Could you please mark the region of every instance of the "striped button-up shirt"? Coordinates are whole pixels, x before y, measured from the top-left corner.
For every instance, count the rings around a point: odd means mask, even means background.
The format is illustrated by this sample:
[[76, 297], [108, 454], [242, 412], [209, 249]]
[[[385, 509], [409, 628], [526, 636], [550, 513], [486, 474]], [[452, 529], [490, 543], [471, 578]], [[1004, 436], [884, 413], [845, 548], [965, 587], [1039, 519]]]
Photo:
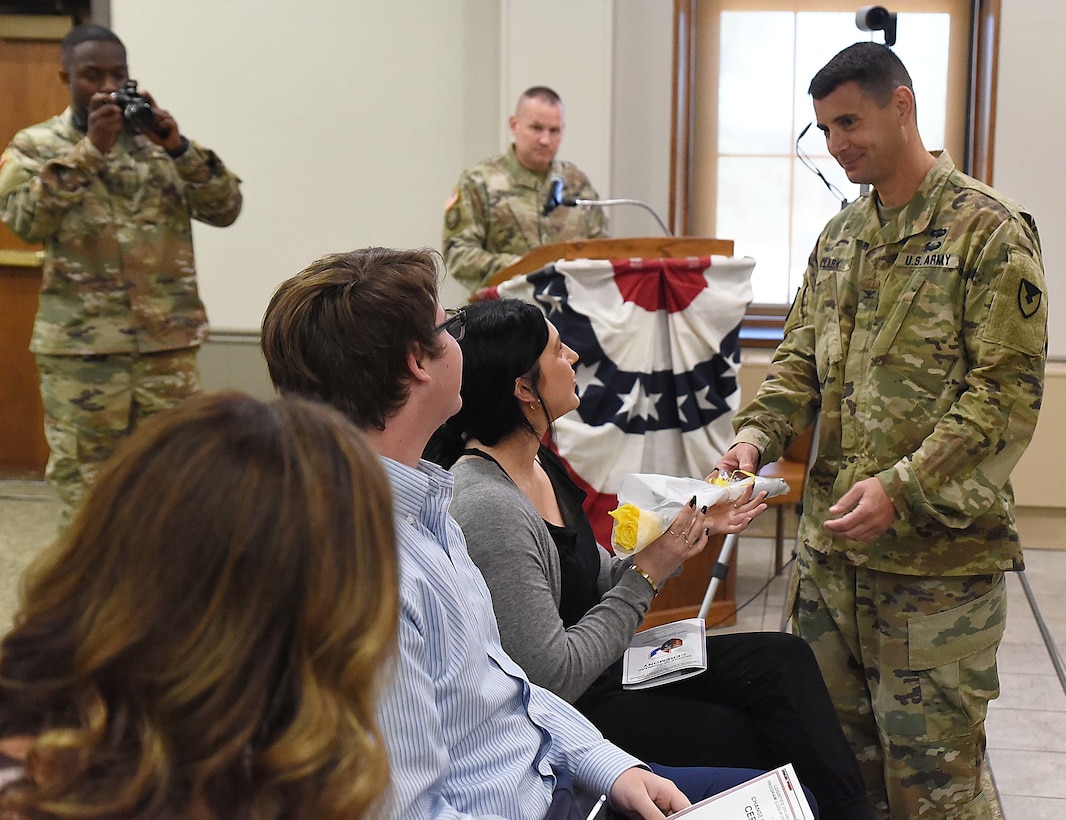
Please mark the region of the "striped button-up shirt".
[[594, 794], [608, 791], [619, 774], [641, 762], [606, 741], [596, 728], [564, 701], [532, 683], [502, 648], [489, 593], [479, 571], [469, 557], [460, 528], [447, 511], [452, 495], [452, 475], [425, 461], [415, 469], [385, 458], [381, 459], [390, 478], [401, 573], [399, 652], [394, 677], [388, 682], [377, 711], [390, 755], [392, 781], [387, 812], [389, 817], [479, 817], [543, 818], [555, 787], [554, 771], [567, 771], [581, 789]]

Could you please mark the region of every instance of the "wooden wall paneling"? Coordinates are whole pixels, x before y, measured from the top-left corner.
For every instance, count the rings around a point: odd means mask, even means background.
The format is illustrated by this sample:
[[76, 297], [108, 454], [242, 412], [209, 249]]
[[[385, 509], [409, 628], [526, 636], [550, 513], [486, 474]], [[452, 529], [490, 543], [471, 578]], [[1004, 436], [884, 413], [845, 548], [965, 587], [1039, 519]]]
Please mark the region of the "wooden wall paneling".
[[36, 310], [41, 277], [39, 268], [0, 265], [0, 311], [4, 315], [0, 325], [0, 475], [35, 478], [42, 475], [49, 453], [43, 432], [43, 410], [40, 399], [35, 361], [27, 349]]
[[[39, 245], [26, 244], [0, 222], [0, 476], [37, 477], [42, 475], [49, 454], [43, 431], [43, 414], [34, 359], [28, 350], [33, 320], [36, 314], [41, 276]], [[60, 42], [11, 33], [12, 28], [5, 24], [0, 31], [0, 86], [3, 90], [3, 103], [0, 107], [0, 147], [6, 147], [17, 131], [61, 112], [69, 103], [69, 93], [58, 77], [61, 61]]]

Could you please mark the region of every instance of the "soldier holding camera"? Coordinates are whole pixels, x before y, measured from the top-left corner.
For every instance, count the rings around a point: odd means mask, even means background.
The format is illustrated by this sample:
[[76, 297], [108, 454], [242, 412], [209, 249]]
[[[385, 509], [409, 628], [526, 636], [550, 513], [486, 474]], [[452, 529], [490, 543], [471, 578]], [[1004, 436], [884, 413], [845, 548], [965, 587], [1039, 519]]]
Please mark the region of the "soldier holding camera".
[[70, 514], [102, 462], [143, 417], [170, 407], [200, 390], [196, 353], [207, 332], [206, 314], [197, 289], [191, 231], [191, 219], [222, 227], [233, 223], [242, 208], [239, 181], [213, 152], [183, 137], [175, 120], [129, 79], [124, 45], [113, 32], [100, 26], [84, 25], [73, 28], [63, 40], [61, 79], [70, 89], [71, 106], [59, 116], [19, 132], [0, 158], [0, 217], [22, 240], [45, 243], [43, 280], [30, 349], [36, 355], [50, 456], [46, 474]]

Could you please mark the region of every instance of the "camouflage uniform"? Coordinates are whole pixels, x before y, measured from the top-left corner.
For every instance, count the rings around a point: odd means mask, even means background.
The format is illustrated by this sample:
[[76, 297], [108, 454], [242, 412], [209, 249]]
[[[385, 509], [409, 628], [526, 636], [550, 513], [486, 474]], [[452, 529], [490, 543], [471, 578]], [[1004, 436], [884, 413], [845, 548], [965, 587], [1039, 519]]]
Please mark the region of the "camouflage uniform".
[[17, 134], [0, 161], [0, 217], [22, 240], [45, 243], [43, 279], [30, 349], [37, 357], [50, 448], [48, 474], [62, 500], [73, 507], [98, 466], [141, 416], [174, 404], [199, 388], [194, 353], [207, 334], [206, 315], [196, 285], [190, 218], [225, 227], [235, 220], [242, 206], [238, 180], [212, 152], [192, 142], [175, 158], [143, 136], [124, 132], [108, 154], [102, 154], [75, 123], [71, 110]]
[[[1004, 630], [1004, 571], [1023, 567], [1009, 476], [1032, 436], [1041, 400], [1046, 346], [1046, 290], [1036, 230], [1030, 215], [989, 188], [957, 171], [947, 154], [941, 155], [910, 202], [882, 227], [873, 195], [850, 206], [829, 222], [818, 241], [785, 327], [785, 335], [758, 396], [736, 416], [737, 441], [756, 445], [765, 464], [779, 457], [790, 440], [818, 417], [817, 453], [804, 494], [795, 628], [815, 649], [874, 799], [884, 805], [886, 789], [892, 817], [981, 818], [990, 816], [979, 783], [987, 702], [998, 694], [995, 653]], [[898, 513], [889, 531], [866, 545], [836, 537], [822, 527], [830, 506], [859, 480], [877, 476]]]
[[444, 259], [451, 275], [475, 292], [493, 274], [513, 263], [532, 248], [556, 242], [605, 237], [607, 228], [603, 207], [558, 207], [545, 217], [542, 213], [552, 176], [560, 176], [564, 181], [564, 196], [579, 199], [599, 199], [586, 175], [571, 163], [556, 159], [547, 173], [537, 174], [520, 165], [512, 145], [506, 153], [483, 162], [464, 172], [460, 178], [455, 193], [446, 206], [443, 236]]

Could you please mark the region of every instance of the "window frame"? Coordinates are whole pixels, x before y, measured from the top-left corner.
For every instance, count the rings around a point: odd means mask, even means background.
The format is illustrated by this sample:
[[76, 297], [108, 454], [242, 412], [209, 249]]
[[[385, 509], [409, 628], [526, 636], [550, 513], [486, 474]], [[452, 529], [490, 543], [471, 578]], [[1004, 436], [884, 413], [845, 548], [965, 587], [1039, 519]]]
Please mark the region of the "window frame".
[[[696, 17], [700, 0], [674, 0], [669, 221], [675, 235], [690, 235], [693, 209], [695, 154], [694, 128], [696, 97], [694, 92], [697, 58], [697, 34]], [[962, 171], [988, 184], [992, 184], [996, 104], [996, 78], [998, 66], [998, 38], [1001, 14], [1001, 0], [971, 0], [970, 50], [968, 64], [968, 86], [963, 141]], [[777, 347], [789, 305], [776, 304], [751, 304], [742, 329], [743, 344], [750, 347]]]

